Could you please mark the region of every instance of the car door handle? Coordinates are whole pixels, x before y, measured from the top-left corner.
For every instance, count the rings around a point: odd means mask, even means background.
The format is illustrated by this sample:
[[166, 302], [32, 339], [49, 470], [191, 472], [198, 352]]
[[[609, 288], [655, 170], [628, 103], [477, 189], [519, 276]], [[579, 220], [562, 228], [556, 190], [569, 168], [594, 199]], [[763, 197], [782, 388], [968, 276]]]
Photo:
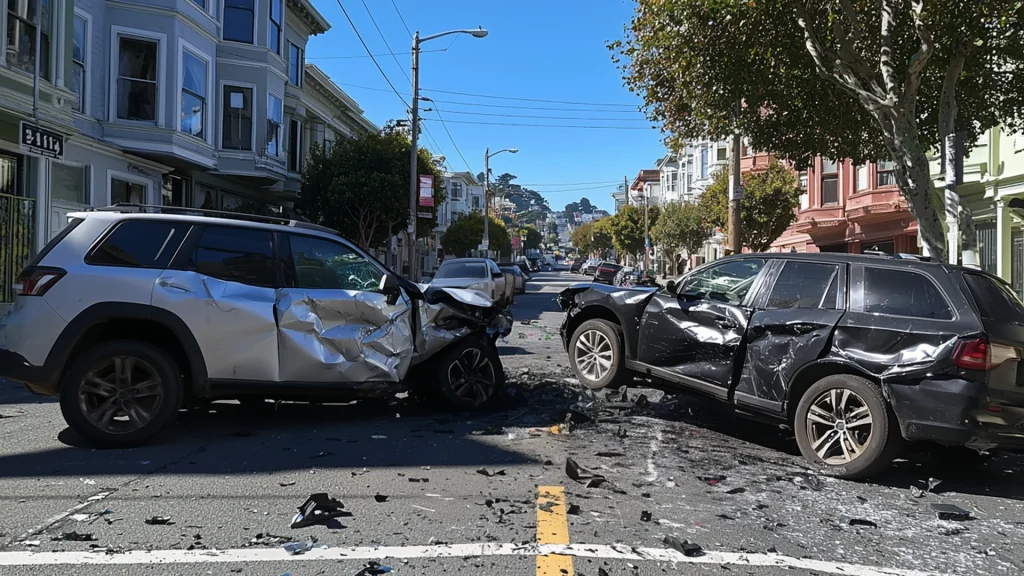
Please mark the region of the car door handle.
[[158, 285], [165, 288], [173, 289], [184, 292], [191, 293], [192, 289], [190, 287], [181, 285], [165, 279], [159, 279], [157, 282]]
[[729, 330], [733, 329], [738, 328], [738, 324], [730, 320], [724, 319], [716, 319], [715, 322], [716, 325], [723, 329], [729, 329]]

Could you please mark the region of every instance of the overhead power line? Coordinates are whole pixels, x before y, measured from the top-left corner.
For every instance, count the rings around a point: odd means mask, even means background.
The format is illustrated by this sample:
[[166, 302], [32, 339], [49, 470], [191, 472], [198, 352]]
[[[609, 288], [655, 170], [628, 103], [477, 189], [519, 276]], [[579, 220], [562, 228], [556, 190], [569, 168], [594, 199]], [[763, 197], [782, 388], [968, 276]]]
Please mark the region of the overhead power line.
[[587, 106], [605, 106], [628, 107], [637, 107], [633, 104], [609, 103], [599, 103], [572, 101], [554, 100], [492, 95], [468, 93], [435, 89], [429, 89], [423, 88], [421, 91], [474, 97], [533, 102], [550, 103]]
[[528, 187], [549, 187], [572, 186], [597, 185], [614, 185], [621, 184], [621, 180], [615, 179], [616, 180], [587, 182], [567, 183], [543, 184], [530, 183], [528, 184], [521, 184], [517, 182], [511, 183], [525, 188]]
[[[581, 106], [608, 106], [631, 107], [635, 110], [616, 110], [616, 112], [634, 112], [639, 113], [638, 105], [626, 104], [596, 103], [561, 101], [557, 100], [546, 100], [508, 97], [508, 99], [515, 100], [548, 103], [556, 103]], [[547, 109], [533, 106], [529, 106], [519, 107], [511, 105], [501, 104], [486, 104], [478, 103], [456, 102], [431, 98], [431, 101], [473, 106], [508, 108], [539, 109]], [[421, 88], [421, 92], [431, 92], [455, 94], [471, 97], [488, 98], [507, 98], [499, 96], [436, 90]], [[363, 89], [373, 91], [387, 91], [386, 89], [368, 86], [345, 83], [338, 83], [339, 85], [349, 87]], [[595, 112], [598, 110], [588, 109], [574, 110], [569, 109], [564, 111], [578, 111]], [[550, 109], [553, 110], [565, 110], [563, 109]]]
[[[306, 57], [306, 60], [329, 60], [352, 59], [357, 59], [375, 57], [380, 57], [394, 55], [411, 55], [413, 52], [391, 52], [368, 55], [356, 55], [334, 56], [326, 56]], [[443, 52], [447, 51], [447, 47], [441, 49], [421, 50], [420, 53]], [[390, 90], [382, 89], [384, 91], [388, 91]]]
[[[462, 153], [450, 132], [446, 124], [439, 114], [438, 115], [439, 119], [453, 146], [460, 157], [463, 161], [466, 166], [468, 171], [473, 174], [476, 174]], [[432, 119], [423, 119], [426, 120], [434, 120]]]
[[473, 112], [450, 110], [445, 109], [440, 111], [447, 113], [466, 115], [495, 117], [518, 118], [544, 119], [567, 120], [601, 121], [618, 122], [649, 122], [643, 118], [613, 118], [566, 116], [532, 115]]
[[643, 115], [639, 110], [617, 109], [574, 108], [565, 108], [534, 106], [521, 106], [506, 104], [490, 104], [454, 101], [439, 99], [430, 99], [434, 102], [464, 106], [505, 109], [539, 110], [544, 111], [577, 112], [598, 113], [636, 114]]
[[381, 67], [365, 42], [341, 1], [342, 0], [336, 0], [344, 15], [361, 43], [375, 65], [393, 91], [400, 99], [408, 109], [410, 106], [403, 96], [397, 90]]
[[394, 52], [391, 48], [383, 33], [377, 23], [365, 0], [361, 0], [364, 7], [374, 26], [385, 45], [389, 53], [394, 60], [399, 69], [411, 86], [412, 82], [409, 76], [402, 65], [398, 60]]
[[403, 25], [410, 39], [413, 35], [403, 16], [396, 3], [395, 0], [390, 0]]
[[[507, 126], [549, 128], [565, 128], [588, 129], [619, 130], [651, 130], [658, 129], [655, 127], [621, 126], [574, 125], [544, 124], [510, 123], [490, 122], [464, 121], [450, 120], [450, 123], [478, 125]], [[439, 121], [436, 119], [431, 119], [427, 118], [428, 121]]]

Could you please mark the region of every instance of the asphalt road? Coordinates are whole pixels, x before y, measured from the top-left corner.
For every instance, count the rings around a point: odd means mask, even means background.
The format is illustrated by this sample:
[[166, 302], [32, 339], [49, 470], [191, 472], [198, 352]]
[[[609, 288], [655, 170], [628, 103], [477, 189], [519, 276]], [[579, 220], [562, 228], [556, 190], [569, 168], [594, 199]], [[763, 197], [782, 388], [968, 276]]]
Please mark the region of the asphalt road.
[[[280, 404], [272, 414], [255, 415], [232, 403], [216, 403], [209, 411], [185, 413], [161, 442], [134, 450], [92, 450], [67, 430], [56, 402], [31, 396], [14, 383], [0, 382], [0, 575], [219, 574], [356, 574], [374, 560], [402, 574], [579, 574], [597, 576], [707, 573], [892, 575], [941, 574], [1016, 574], [1024, 571], [1024, 459], [1001, 455], [977, 471], [953, 470], [914, 453], [896, 464], [889, 474], [864, 484], [808, 476], [788, 434], [770, 426], [740, 421], [697, 398], [650, 389], [641, 381], [628, 391], [628, 402], [582, 402], [556, 332], [562, 318], [552, 297], [580, 277], [557, 272], [538, 274], [515, 305], [516, 329], [500, 346], [507, 373], [529, 403], [483, 415], [450, 414], [405, 400], [345, 405]], [[297, 506], [316, 491], [341, 499], [351, 514], [324, 526], [293, 530], [288, 527]], [[566, 475], [567, 457], [607, 479], [603, 485], [589, 488]], [[972, 512], [970, 522], [939, 521], [930, 504], [954, 503]], [[689, 558], [664, 543], [666, 535], [699, 544], [706, 554]], [[593, 421], [559, 428], [572, 404]], [[291, 557], [280, 544], [312, 542], [310, 551]], [[910, 487], [926, 487], [929, 477], [942, 481], [918, 499]], [[68, 532], [90, 535], [91, 541], [60, 540]], [[146, 524], [152, 517], [169, 517], [169, 525]], [[641, 393], [651, 407], [630, 406]]]

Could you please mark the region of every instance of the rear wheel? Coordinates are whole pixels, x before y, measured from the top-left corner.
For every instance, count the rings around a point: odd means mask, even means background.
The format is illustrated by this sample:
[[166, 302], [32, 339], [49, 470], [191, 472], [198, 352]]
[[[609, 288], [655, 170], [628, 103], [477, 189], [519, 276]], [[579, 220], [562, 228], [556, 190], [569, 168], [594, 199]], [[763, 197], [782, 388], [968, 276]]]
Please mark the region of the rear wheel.
[[585, 387], [595, 390], [602, 389], [609, 386], [618, 387], [628, 375], [624, 362], [621, 328], [607, 320], [596, 319], [583, 322], [575, 331], [569, 343], [570, 364], [577, 377]]
[[69, 426], [85, 439], [104, 447], [132, 447], [144, 444], [160, 433], [174, 420], [181, 405], [183, 393], [181, 370], [165, 352], [148, 343], [137, 341], [113, 341], [101, 344], [78, 357], [62, 379], [60, 401], [62, 413]]
[[440, 393], [447, 403], [459, 410], [471, 410], [483, 407], [495, 398], [505, 383], [505, 374], [495, 346], [483, 338], [471, 336], [453, 346], [444, 356], [437, 365], [437, 380]]
[[799, 448], [806, 459], [819, 467], [824, 474], [849, 479], [865, 478], [879, 473], [889, 466], [899, 450], [902, 440], [895, 417], [878, 387], [866, 379], [852, 375], [840, 374], [825, 377], [810, 387], [800, 400], [795, 414], [794, 427]]

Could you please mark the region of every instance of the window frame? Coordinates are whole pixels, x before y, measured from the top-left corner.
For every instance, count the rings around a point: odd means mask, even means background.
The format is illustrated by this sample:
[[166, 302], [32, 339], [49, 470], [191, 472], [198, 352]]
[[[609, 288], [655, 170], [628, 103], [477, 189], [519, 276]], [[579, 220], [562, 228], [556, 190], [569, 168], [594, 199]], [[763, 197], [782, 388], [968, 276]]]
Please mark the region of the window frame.
[[73, 162], [65, 160], [63, 161], [51, 160], [52, 164], [59, 164], [82, 169], [84, 181], [83, 184], [85, 198], [85, 202], [73, 202], [53, 197], [52, 191], [52, 166], [47, 175], [48, 185], [51, 191], [50, 197], [52, 202], [56, 201], [64, 203], [77, 204], [84, 206], [92, 206], [94, 194], [92, 192], [92, 165], [85, 163]]
[[[258, 289], [272, 290], [284, 287], [278, 239], [278, 233], [272, 230], [254, 226], [247, 226], [227, 224], [211, 224], [204, 223], [193, 225], [192, 229], [178, 250], [178, 253], [167, 268], [182, 270], [205, 275], [222, 282], [228, 282]], [[273, 286], [268, 287], [228, 280], [204, 274], [198, 271], [198, 262], [193, 260], [198, 250], [204, 234], [208, 229], [219, 229], [242, 230], [268, 233], [271, 237], [271, 259], [273, 282]]]
[[373, 268], [384, 277], [392, 275], [391, 271], [381, 265], [377, 260], [344, 239], [297, 232], [275, 232], [275, 242], [278, 252], [278, 260], [283, 278], [282, 287], [300, 290], [341, 290], [359, 292], [369, 292], [381, 294], [377, 291], [355, 290], [351, 289], [315, 288], [302, 288], [297, 285], [297, 273], [291, 243], [292, 237], [304, 237], [338, 245], [358, 256], [368, 263]]
[[304, 125], [301, 120], [293, 116], [289, 120], [288, 133], [287, 168], [289, 172], [302, 173], [304, 156], [302, 153], [303, 145], [303, 131]]
[[[756, 302], [755, 308], [767, 311], [788, 310], [835, 310], [844, 311], [848, 308], [849, 302], [847, 294], [849, 288], [847, 280], [848, 274], [848, 268], [846, 264], [841, 262], [823, 261], [799, 258], [777, 258], [775, 266], [765, 281], [761, 296]], [[837, 284], [837, 298], [834, 308], [822, 306], [821, 300], [817, 308], [780, 308], [768, 306], [773, 292], [788, 263], [830, 266], [838, 268], [838, 273], [835, 280]], [[830, 287], [826, 287], [826, 291], [822, 296], [822, 301], [827, 294]]]
[[[823, 158], [821, 162], [822, 169], [819, 177], [821, 204], [823, 206], [834, 206], [840, 204], [839, 174], [840, 166], [840, 162]], [[835, 201], [826, 202], [825, 195], [826, 194], [825, 185], [826, 180], [835, 182]], [[830, 162], [834, 164], [834, 171], [825, 172], [825, 162]]]
[[[255, 124], [257, 116], [257, 111], [255, 107], [258, 90], [256, 84], [236, 81], [220, 80], [218, 87], [218, 102], [219, 100], [218, 129], [219, 140], [217, 143], [218, 150], [234, 153], [250, 155], [255, 154], [256, 134]], [[226, 87], [250, 89], [250, 107], [251, 105], [250, 119], [252, 126], [250, 132], [249, 150], [242, 149], [228, 148], [224, 148], [224, 122], [225, 114], [229, 107], [229, 99], [224, 98]]]
[[[171, 269], [180, 252], [187, 243], [194, 225], [188, 222], [178, 222], [167, 220], [160, 220], [148, 218], [126, 218], [115, 222], [105, 230], [87, 251], [83, 261], [87, 266], [122, 268], [127, 268], [143, 270], [164, 270]], [[161, 267], [153, 266], [136, 266], [119, 264], [97, 263], [90, 261], [95, 254], [120, 227], [130, 223], [142, 223], [165, 224], [172, 226], [179, 225], [184, 228], [181, 240], [168, 259], [167, 264]]]
[[111, 205], [112, 196], [112, 181], [115, 179], [143, 186], [146, 190], [144, 196], [144, 203], [149, 204], [154, 204], [152, 197], [153, 191], [153, 182], [149, 179], [123, 172], [108, 169], [106, 172], [105, 206]]
[[[112, 24], [110, 37], [115, 48], [110, 50], [110, 70], [114, 73], [109, 74], [109, 93], [114, 96], [108, 99], [108, 118], [110, 122], [141, 125], [155, 125], [162, 128], [166, 126], [166, 92], [163, 88], [166, 82], [166, 60], [167, 38], [166, 34], [119, 26]], [[156, 98], [154, 116], [155, 120], [132, 120], [119, 118], [117, 111], [119, 68], [120, 40], [126, 38], [138, 41], [153, 42], [157, 43], [157, 68], [155, 76]]]
[[251, 40], [247, 41], [230, 39], [225, 36], [227, 28], [226, 23], [227, 16], [230, 10], [247, 10], [243, 8], [231, 7], [227, 6], [225, 0], [219, 0], [220, 8], [220, 21], [221, 27], [220, 36], [222, 41], [227, 42], [235, 43], [248, 46], [258, 46], [257, 40], [259, 28], [257, 15], [259, 14], [259, 0], [252, 0], [252, 23]]
[[[288, 83], [299, 88], [303, 87], [304, 66], [305, 62], [304, 57], [304, 48], [292, 42], [288, 42], [289, 49], [288, 56], [288, 62], [289, 76]], [[293, 49], [297, 54], [297, 61], [293, 63], [292, 55]], [[294, 82], [292, 76], [293, 72], [295, 76]]]
[[[851, 271], [849, 311], [877, 316], [907, 319], [918, 321], [951, 323], [958, 321], [960, 316], [958, 310], [952, 303], [940, 284], [942, 284], [927, 274], [909, 267], [899, 267], [873, 263], [854, 265]], [[952, 317], [948, 319], [901, 315], [897, 314], [869, 312], [865, 311], [864, 306], [866, 287], [866, 276], [865, 272], [868, 267], [876, 269], [882, 269], [921, 275], [934, 286], [952, 314]]]
[[[175, 130], [184, 134], [191, 138], [197, 139], [212, 145], [213, 131], [210, 110], [210, 91], [214, 84], [214, 62], [213, 58], [182, 38], [179, 46], [177, 66], [177, 119]], [[206, 94], [203, 99], [204, 104], [203, 123], [204, 138], [200, 138], [181, 130], [181, 110], [184, 99], [185, 86], [184, 88], [185, 56], [186, 52], [206, 63]]]
[[74, 32], [75, 20], [80, 19], [84, 22], [83, 55], [84, 60], [80, 64], [83, 70], [82, 92], [79, 96], [79, 106], [73, 111], [79, 114], [90, 115], [89, 111], [90, 97], [92, 93], [92, 80], [89, 72], [92, 66], [91, 60], [92, 34], [92, 16], [75, 5], [72, 21], [72, 70], [80, 63], [74, 60]]
[[[284, 33], [285, 0], [269, 0], [268, 5], [269, 10], [268, 23], [268, 31], [267, 46], [271, 53], [282, 56], [283, 49], [285, 44]], [[277, 33], [276, 36], [277, 42], [277, 47], [276, 51], [270, 42], [276, 26]], [[280, 10], [278, 17], [279, 21], [275, 21], [274, 7], [276, 3]]]
[[[57, 65], [57, 53], [63, 53], [63, 30], [65, 30], [63, 12], [64, 4], [58, 0], [49, 0], [49, 10], [50, 20], [43, 35], [49, 43], [46, 75], [40, 66], [40, 79], [55, 86], [63, 83], [63, 71]], [[12, 17], [17, 21], [33, 28], [33, 39], [35, 22], [31, 22], [17, 14], [12, 13], [5, 4], [0, 10], [0, 23], [5, 24], [0, 31], [0, 38], [3, 42], [5, 53], [2, 63], [7, 69], [16, 71], [23, 74], [33, 75], [34, 71], [27, 71], [7, 63], [6, 55], [7, 37], [7, 28]], [[60, 7], [54, 6], [60, 2]], [[38, 3], [43, 0], [34, 0]], [[33, 41], [33, 50], [36, 48]]]
[[[267, 94], [266, 109], [266, 125], [263, 152], [267, 155], [276, 158], [284, 158], [285, 156], [283, 137], [284, 135], [284, 98], [268, 90]], [[269, 131], [271, 119], [271, 105], [272, 99], [276, 99], [280, 104], [281, 115], [277, 123], [276, 135], [277, 147], [276, 153], [272, 154], [269, 152], [270, 136]]]
[[[899, 186], [896, 180], [896, 167], [894, 162], [890, 161], [880, 161], [875, 164], [875, 188], [886, 188], [895, 186]], [[887, 175], [887, 179], [892, 181], [888, 183], [883, 183], [883, 174]], [[888, 163], [888, 167], [882, 168]]]
[[766, 275], [771, 274], [772, 260], [768, 258], [746, 257], [731, 259], [727, 261], [719, 260], [712, 261], [706, 265], [701, 266], [682, 276], [675, 281], [675, 286], [671, 293], [678, 298], [683, 298], [681, 290], [685, 281], [695, 275], [704, 273], [719, 267], [734, 263], [758, 260], [763, 262], [762, 266], [753, 279], [750, 287], [739, 304], [714, 301], [723, 304], [751, 308], [765, 292], [762, 288], [765, 282]]

